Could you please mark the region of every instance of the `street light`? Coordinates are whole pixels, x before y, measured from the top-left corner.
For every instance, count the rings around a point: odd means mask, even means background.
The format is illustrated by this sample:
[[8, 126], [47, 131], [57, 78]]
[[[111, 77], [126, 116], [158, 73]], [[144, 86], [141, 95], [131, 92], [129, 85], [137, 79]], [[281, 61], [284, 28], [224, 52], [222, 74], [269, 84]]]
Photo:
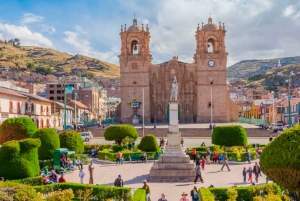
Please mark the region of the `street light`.
[[274, 91], [271, 91], [271, 92], [273, 99], [273, 110], [272, 108], [273, 112], [273, 116], [272, 117], [273, 123], [277, 123], [275, 121], [275, 107], [274, 103], [275, 99], [275, 95]]
[[291, 111], [290, 98], [291, 94], [290, 96], [290, 84], [292, 79], [291, 76], [295, 75], [293, 71], [291, 71], [289, 75], [284, 75], [280, 72], [277, 73], [278, 75], [283, 76], [289, 78], [286, 81], [287, 84], [288, 82], [288, 121], [289, 127], [290, 129], [292, 125], [291, 118]]

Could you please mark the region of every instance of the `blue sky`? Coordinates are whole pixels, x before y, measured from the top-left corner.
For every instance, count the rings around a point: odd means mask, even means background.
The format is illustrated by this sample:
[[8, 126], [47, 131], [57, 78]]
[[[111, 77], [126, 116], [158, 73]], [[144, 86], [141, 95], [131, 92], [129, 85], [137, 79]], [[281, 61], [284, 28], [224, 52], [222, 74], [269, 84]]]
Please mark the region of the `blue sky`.
[[32, 45], [48, 47], [73, 54], [81, 54], [97, 58], [117, 64], [120, 51], [120, 39], [119, 34], [121, 25], [126, 23], [128, 28], [132, 23], [134, 11], [139, 24], [149, 24], [151, 36], [150, 49], [153, 59], [153, 63], [158, 63], [170, 60], [174, 55], [178, 55], [180, 60], [193, 63], [193, 55], [195, 51], [195, 32], [198, 23], [206, 23], [211, 10], [213, 21], [216, 25], [220, 21], [224, 22], [227, 30], [226, 44], [228, 53], [228, 66], [240, 60], [294, 56], [299, 56], [300, 14], [300, 2], [296, 0], [287, 0], [283, 1], [273, 0], [166, 0], [125, 0], [63, 0], [21, 0], [17, 1], [11, 0], [3, 0], [0, 6], [0, 38], [6, 40], [17, 37], [21, 40], [21, 45]]

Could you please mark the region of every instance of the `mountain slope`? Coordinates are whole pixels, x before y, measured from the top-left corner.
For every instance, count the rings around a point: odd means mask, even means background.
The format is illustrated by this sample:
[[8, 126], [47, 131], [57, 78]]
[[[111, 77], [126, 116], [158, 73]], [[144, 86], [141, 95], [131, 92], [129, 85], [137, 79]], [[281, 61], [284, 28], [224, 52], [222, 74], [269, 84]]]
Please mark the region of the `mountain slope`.
[[246, 79], [265, 72], [274, 68], [277, 68], [279, 58], [282, 67], [292, 64], [299, 64], [300, 62], [300, 56], [295, 56], [297, 57], [276, 58], [272, 59], [252, 60], [244, 60], [237, 63], [227, 68], [227, 76], [230, 82], [234, 82], [234, 81]]
[[13, 45], [0, 40], [0, 66], [19, 69], [23, 71], [33, 71], [37, 67], [42, 67], [51, 69], [52, 74], [57, 75], [78, 75], [86, 73], [91, 73], [95, 76], [99, 76], [104, 77], [111, 78], [120, 77], [120, 69], [117, 65], [102, 61], [98, 59], [80, 55], [73, 55], [66, 53], [57, 51], [53, 49], [40, 47], [28, 46], [23, 46], [17, 47]]

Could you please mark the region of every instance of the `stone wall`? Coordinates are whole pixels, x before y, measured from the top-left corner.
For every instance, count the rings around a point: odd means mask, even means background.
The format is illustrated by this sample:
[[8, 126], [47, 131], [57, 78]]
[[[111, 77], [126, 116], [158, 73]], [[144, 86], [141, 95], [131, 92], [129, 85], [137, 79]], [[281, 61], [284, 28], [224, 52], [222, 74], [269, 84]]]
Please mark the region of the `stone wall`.
[[[213, 132], [209, 129], [203, 128], [180, 128], [180, 130], [182, 137], [210, 137], [212, 133]], [[268, 137], [271, 135], [274, 137], [278, 135], [278, 133], [274, 133], [270, 130], [262, 130], [258, 128], [247, 128], [245, 129], [248, 135], [248, 137]], [[167, 137], [168, 128], [159, 128], [155, 129], [151, 128], [146, 128], [145, 131], [145, 135], [148, 134], [152, 134], [156, 136], [157, 137]], [[89, 128], [88, 130], [92, 132], [94, 137], [103, 137], [104, 131], [106, 130], [95, 128]], [[143, 129], [139, 128], [137, 130], [139, 134], [140, 137], [142, 137], [142, 130]]]

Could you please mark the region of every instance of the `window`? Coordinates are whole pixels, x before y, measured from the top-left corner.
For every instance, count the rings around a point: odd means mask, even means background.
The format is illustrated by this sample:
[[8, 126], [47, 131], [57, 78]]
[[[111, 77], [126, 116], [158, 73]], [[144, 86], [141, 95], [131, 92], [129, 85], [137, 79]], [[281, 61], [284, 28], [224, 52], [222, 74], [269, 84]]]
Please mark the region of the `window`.
[[25, 111], [28, 111], [28, 104], [29, 103], [25, 102]]
[[86, 98], [88, 98], [90, 96], [86, 94], [86, 95], [83, 96]]
[[139, 52], [139, 45], [137, 41], [132, 41], [131, 46], [131, 53], [134, 54], [138, 54]]
[[46, 110], [47, 114], [49, 111], [49, 107], [47, 105]]
[[41, 111], [41, 112], [45, 112], [43, 110], [43, 106], [40, 107]]
[[50, 94], [54, 94], [54, 91], [52, 90], [50, 90]]
[[54, 100], [54, 97], [50, 97], [50, 100]]
[[57, 90], [57, 94], [61, 94], [62, 91], [61, 90]]
[[20, 110], [21, 109], [21, 105], [20, 102], [17, 102], [17, 109]]
[[207, 52], [210, 53], [214, 52], [214, 40], [213, 39], [209, 39], [207, 45]]
[[54, 85], [49, 85], [50, 88], [54, 88]]
[[34, 109], [34, 104], [32, 102], [31, 106], [31, 110], [33, 113]]
[[212, 106], [211, 102], [208, 102], [208, 107], [211, 107]]
[[58, 95], [57, 100], [63, 100], [60, 98], [63, 98], [59, 96]]
[[58, 86], [57, 84], [57, 88], [60, 88], [61, 87], [60, 83]]
[[11, 110], [13, 109], [13, 101], [10, 101], [9, 104], [10, 111]]

